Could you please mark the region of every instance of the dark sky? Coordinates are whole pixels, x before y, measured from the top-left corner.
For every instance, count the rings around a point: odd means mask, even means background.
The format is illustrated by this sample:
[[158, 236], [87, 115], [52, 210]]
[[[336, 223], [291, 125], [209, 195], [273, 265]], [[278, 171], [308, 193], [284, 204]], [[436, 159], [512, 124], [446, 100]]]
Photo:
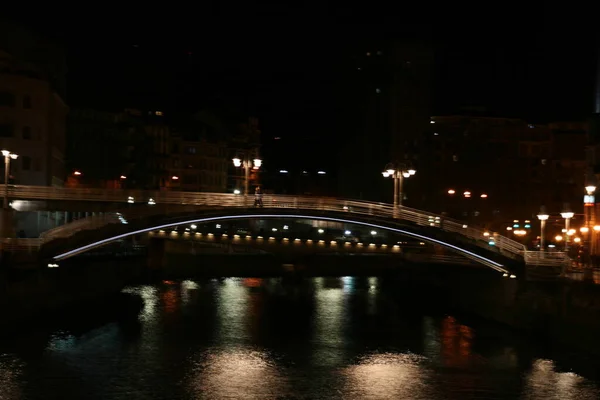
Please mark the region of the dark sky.
[[452, 113], [464, 105], [485, 106], [491, 114], [523, 117], [535, 121], [582, 118], [592, 111], [593, 74], [597, 44], [592, 22], [594, 10], [561, 8], [551, 9], [521, 4], [515, 9], [504, 3], [498, 6], [462, 7], [452, 4], [444, 8], [430, 4], [411, 8], [402, 3], [380, 7], [364, 4], [359, 8], [320, 1], [283, 6], [281, 2], [202, 2], [194, 9], [168, 9], [128, 12], [116, 9], [50, 18], [42, 12], [38, 20], [29, 14], [26, 22], [38, 26], [40, 30], [65, 42], [69, 56], [68, 103], [75, 107], [83, 105], [118, 108], [133, 106], [170, 110], [202, 107], [220, 101], [260, 117], [263, 130], [267, 136], [321, 137], [336, 127], [329, 111], [336, 100], [336, 90], [342, 71], [350, 65], [344, 54], [359, 40], [365, 38], [415, 37], [431, 41], [436, 50], [435, 97], [435, 114]]

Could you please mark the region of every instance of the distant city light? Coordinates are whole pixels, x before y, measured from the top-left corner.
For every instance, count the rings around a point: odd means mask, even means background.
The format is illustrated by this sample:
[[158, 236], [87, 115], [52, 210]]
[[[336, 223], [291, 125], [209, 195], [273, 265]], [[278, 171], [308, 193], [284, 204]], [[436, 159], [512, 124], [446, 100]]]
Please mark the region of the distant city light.
[[288, 172], [288, 170], [285, 170], [283, 169], [279, 171], [281, 174], [287, 174]]
[[320, 175], [324, 175], [327, 173], [324, 171], [318, 171], [317, 173]]

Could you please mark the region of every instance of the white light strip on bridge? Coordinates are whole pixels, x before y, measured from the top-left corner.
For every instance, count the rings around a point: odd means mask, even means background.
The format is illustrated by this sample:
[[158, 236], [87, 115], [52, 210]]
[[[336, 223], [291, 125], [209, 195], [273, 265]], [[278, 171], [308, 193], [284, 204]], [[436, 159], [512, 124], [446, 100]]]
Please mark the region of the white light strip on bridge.
[[319, 220], [360, 225], [372, 228], [381, 229], [402, 234], [429, 242], [441, 245], [457, 251], [468, 256], [491, 268], [504, 273], [510, 273], [501, 264], [472, 252], [446, 242], [415, 233], [399, 229], [376, 224], [337, 218], [329, 217], [319, 217], [307, 215], [296, 215], [284, 214], [280, 215], [272, 214], [245, 214], [238, 215], [211, 217], [190, 220], [156, 226], [118, 235], [89, 244], [53, 257], [54, 261], [68, 258], [94, 248], [102, 246], [111, 242], [131, 236], [156, 230], [163, 229], [185, 224], [202, 223], [222, 220], [268, 218], [290, 218]]

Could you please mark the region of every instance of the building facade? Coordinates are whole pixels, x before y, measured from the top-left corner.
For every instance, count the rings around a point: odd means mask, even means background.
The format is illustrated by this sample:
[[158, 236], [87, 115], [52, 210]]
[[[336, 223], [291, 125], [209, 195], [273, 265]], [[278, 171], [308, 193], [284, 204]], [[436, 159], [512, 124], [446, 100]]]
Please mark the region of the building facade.
[[[339, 120], [347, 120], [339, 139], [341, 149], [337, 155], [338, 165], [337, 170], [340, 194], [345, 197], [391, 202], [393, 193], [391, 180], [384, 180], [381, 173], [389, 162], [412, 164], [418, 171], [423, 140], [426, 136], [431, 112], [431, 94], [433, 74], [433, 52], [429, 44], [413, 41], [380, 41], [367, 43], [354, 56], [354, 66], [347, 74], [343, 115]], [[427, 185], [416, 180], [410, 183], [415, 187], [414, 193], [427, 189]], [[407, 198], [408, 203], [420, 200]]]
[[227, 167], [228, 147], [225, 141], [213, 140], [207, 136], [207, 128], [203, 124], [187, 121], [172, 126], [165, 118], [163, 111], [154, 111], [142, 112], [131, 108], [121, 112], [115, 113], [90, 110], [74, 110], [69, 117], [68, 186], [82, 187], [130, 188], [152, 190], [171, 190], [224, 192], [227, 186]]
[[588, 124], [581, 122], [555, 122], [547, 124], [532, 124], [520, 119], [479, 117], [456, 115], [452, 116], [436, 116], [431, 118], [428, 137], [421, 156], [424, 162], [421, 167], [419, 178], [426, 176], [430, 189], [426, 195], [422, 195], [422, 208], [496, 229], [504, 229], [511, 226], [514, 220], [533, 220], [543, 205], [549, 213], [559, 214], [568, 204], [574, 209], [582, 199], [586, 168], [585, 149], [588, 138]]
[[65, 148], [65, 125], [68, 108], [59, 94], [55, 91], [43, 70], [28, 62], [17, 59], [7, 52], [0, 51], [0, 147], [20, 156], [11, 163], [10, 177], [15, 183], [28, 185], [63, 186], [65, 174], [64, 160]]
[[[225, 142], [211, 142], [197, 133], [188, 132], [173, 138], [173, 144], [170, 168], [171, 182], [174, 188], [185, 191], [208, 192], [225, 192], [227, 187], [228, 155], [228, 149]], [[173, 176], [179, 178], [173, 180]]]

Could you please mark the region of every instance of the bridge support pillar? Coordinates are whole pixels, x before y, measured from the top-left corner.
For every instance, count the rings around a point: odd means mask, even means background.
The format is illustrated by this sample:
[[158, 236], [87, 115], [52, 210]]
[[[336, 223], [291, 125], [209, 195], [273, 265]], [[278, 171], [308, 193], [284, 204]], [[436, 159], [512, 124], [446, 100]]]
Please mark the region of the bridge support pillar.
[[2, 238], [11, 238], [16, 236], [15, 223], [15, 210], [11, 209], [0, 209], [0, 234]]

